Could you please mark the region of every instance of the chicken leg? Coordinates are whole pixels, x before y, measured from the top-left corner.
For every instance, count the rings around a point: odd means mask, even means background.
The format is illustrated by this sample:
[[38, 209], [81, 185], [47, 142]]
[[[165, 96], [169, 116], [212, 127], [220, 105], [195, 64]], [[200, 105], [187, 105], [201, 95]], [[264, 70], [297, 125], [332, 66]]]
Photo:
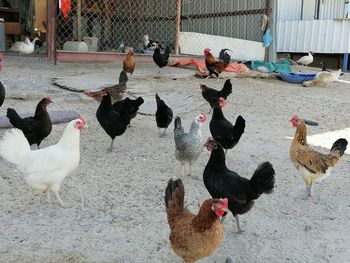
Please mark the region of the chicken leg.
[[311, 198], [311, 191], [312, 181], [309, 186], [308, 184], [307, 187], [306, 185], [304, 200], [307, 200], [310, 196]]
[[58, 192], [55, 191], [54, 193], [59, 202], [62, 207], [65, 207], [63, 202], [58, 193]]
[[237, 225], [238, 231], [237, 233], [239, 234], [243, 233], [243, 231], [240, 226], [240, 223], [238, 215], [234, 215], [235, 220]]
[[113, 149], [114, 139], [112, 139], [110, 146], [107, 150], [108, 153], [109, 151], [109, 153], [113, 151]]
[[192, 165], [190, 161], [189, 164], [190, 171], [189, 175], [191, 178], [192, 175]]

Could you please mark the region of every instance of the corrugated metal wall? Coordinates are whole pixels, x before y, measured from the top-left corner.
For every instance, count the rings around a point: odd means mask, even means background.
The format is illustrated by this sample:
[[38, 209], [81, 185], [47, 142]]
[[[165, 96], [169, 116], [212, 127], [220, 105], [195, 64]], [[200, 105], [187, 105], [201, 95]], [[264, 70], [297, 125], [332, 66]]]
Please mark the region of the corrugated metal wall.
[[320, 14], [319, 19], [325, 20], [329, 19], [342, 18], [344, 17], [345, 7], [345, 0], [321, 0], [320, 10]]
[[296, 53], [312, 51], [318, 53], [350, 53], [350, 20], [315, 20], [311, 21], [278, 21], [277, 26], [278, 47], [277, 52], [298, 52]]
[[181, 31], [186, 32], [195, 32], [243, 39], [257, 41], [261, 41], [262, 37], [262, 33], [260, 29], [261, 23], [261, 17], [266, 7], [266, 0], [188, 0], [184, 0], [182, 6], [182, 12]]
[[[278, 0], [278, 21], [291, 21], [300, 20], [301, 18], [303, 0]], [[320, 6], [319, 19], [322, 20], [342, 18], [344, 17], [345, 0], [320, 0]], [[309, 6], [311, 12], [314, 12], [315, 8], [314, 6]], [[304, 7], [305, 9], [305, 4]]]
[[278, 10], [277, 17], [278, 21], [289, 21], [300, 20], [301, 18], [301, 14], [302, 0], [278, 0]]

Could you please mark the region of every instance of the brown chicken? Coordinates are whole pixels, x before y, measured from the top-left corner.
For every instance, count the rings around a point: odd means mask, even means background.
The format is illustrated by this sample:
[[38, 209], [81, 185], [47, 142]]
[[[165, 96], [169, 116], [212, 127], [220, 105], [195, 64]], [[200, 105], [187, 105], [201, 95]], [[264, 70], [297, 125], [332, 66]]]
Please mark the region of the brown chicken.
[[306, 186], [305, 195], [305, 199], [311, 197], [311, 187], [313, 182], [317, 182], [321, 181], [330, 175], [330, 168], [336, 165], [341, 157], [344, 153], [348, 144], [347, 140], [342, 138], [337, 140], [333, 145], [329, 154], [324, 154], [320, 153], [310, 148], [307, 142], [307, 133], [306, 124], [314, 126], [318, 124], [306, 120], [302, 120], [297, 117], [299, 116], [293, 116], [291, 120], [292, 125], [296, 128], [296, 131], [291, 145], [290, 152], [290, 157], [294, 165], [300, 173], [303, 179]]
[[207, 199], [202, 204], [197, 215], [190, 213], [184, 206], [184, 199], [185, 191], [181, 179], [174, 181], [170, 178], [165, 193], [165, 202], [168, 221], [171, 231], [169, 239], [170, 239], [171, 245], [176, 254], [180, 257], [187, 263], [191, 263], [208, 256], [216, 250], [220, 244], [223, 238], [223, 227], [219, 219], [224, 215], [228, 208], [228, 199]]
[[227, 51], [231, 51], [228, 49], [222, 49], [219, 54], [219, 61], [215, 59], [215, 57], [209, 52], [212, 51], [208, 48], [207, 47], [204, 51], [205, 59], [205, 64], [209, 72], [208, 78], [214, 74], [218, 80], [220, 74], [224, 71], [229, 64], [231, 58]]
[[133, 74], [135, 67], [135, 59], [133, 50], [129, 50], [127, 56], [123, 62], [123, 70], [128, 73]]

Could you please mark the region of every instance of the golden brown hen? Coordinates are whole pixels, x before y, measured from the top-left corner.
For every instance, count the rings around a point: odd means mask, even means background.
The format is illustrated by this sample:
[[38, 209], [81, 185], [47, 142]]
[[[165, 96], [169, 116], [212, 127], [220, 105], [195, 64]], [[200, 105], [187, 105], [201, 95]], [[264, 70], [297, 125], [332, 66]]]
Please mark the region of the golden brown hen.
[[134, 52], [131, 50], [130, 49], [127, 55], [127, 56], [123, 62], [123, 70], [128, 73], [133, 74], [135, 67], [135, 59]]
[[220, 244], [223, 238], [223, 227], [219, 219], [224, 215], [228, 208], [228, 199], [209, 199], [203, 202], [197, 215], [190, 213], [184, 206], [184, 199], [185, 191], [181, 179], [174, 181], [171, 178], [165, 191], [165, 202], [168, 221], [171, 231], [169, 239], [170, 239], [171, 245], [177, 255], [183, 259], [187, 263], [191, 263], [208, 256], [216, 250]]
[[292, 142], [290, 149], [290, 157], [294, 165], [300, 173], [303, 179], [306, 186], [305, 199], [311, 197], [311, 187], [314, 182], [318, 182], [324, 179], [330, 175], [330, 168], [336, 165], [341, 157], [344, 153], [348, 144], [347, 140], [342, 138], [337, 140], [333, 145], [329, 154], [324, 154], [320, 153], [310, 148], [307, 142], [307, 130], [305, 124], [315, 125], [306, 120], [302, 120], [297, 117], [299, 116], [293, 116], [291, 120], [292, 124], [296, 129], [295, 135]]

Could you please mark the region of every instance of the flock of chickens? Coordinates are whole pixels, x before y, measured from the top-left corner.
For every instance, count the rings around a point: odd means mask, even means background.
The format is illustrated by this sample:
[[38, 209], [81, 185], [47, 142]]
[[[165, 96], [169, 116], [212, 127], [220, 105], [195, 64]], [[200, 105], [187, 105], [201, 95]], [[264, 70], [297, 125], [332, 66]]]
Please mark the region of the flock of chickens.
[[[272, 194], [275, 184], [275, 171], [270, 161], [259, 164], [249, 180], [226, 167], [226, 156], [227, 150], [234, 148], [244, 133], [246, 122], [240, 114], [233, 125], [224, 115], [222, 108], [225, 107], [227, 98], [232, 92], [232, 82], [228, 79], [221, 90], [216, 90], [204, 85], [200, 86], [201, 94], [211, 107], [212, 114], [209, 126], [211, 135], [204, 144], [201, 129], [208, 117], [204, 114], [200, 114], [194, 118], [187, 133], [178, 115], [174, 118], [175, 157], [183, 166], [183, 176], [185, 176], [185, 165], [189, 164], [189, 175], [192, 176], [192, 166], [205, 147], [211, 154], [203, 172], [203, 182], [212, 198], [204, 201], [197, 214], [191, 213], [184, 204], [185, 188], [181, 179], [170, 179], [165, 190], [165, 204], [168, 221], [171, 231], [169, 239], [174, 252], [187, 263], [194, 262], [213, 253], [223, 240], [223, 221], [229, 210], [235, 218], [239, 234], [242, 230], [239, 221], [239, 216], [249, 211], [261, 194]], [[62, 206], [65, 206], [58, 193], [63, 180], [78, 168], [80, 156], [80, 131], [86, 127], [86, 121], [81, 117], [69, 122], [57, 144], [41, 149], [40, 144], [52, 131], [52, 123], [46, 108], [52, 103], [51, 97], [42, 99], [38, 104], [33, 117], [21, 118], [14, 109], [7, 108], [7, 117], [15, 128], [6, 131], [0, 143], [0, 155], [9, 162], [14, 164], [23, 175], [27, 184], [46, 193], [47, 199], [52, 192]], [[336, 165], [346, 149], [348, 142], [341, 138], [336, 141], [328, 154], [322, 154], [309, 147], [306, 138], [307, 132], [306, 125], [318, 125], [316, 123], [293, 116], [291, 122], [296, 131], [290, 149], [290, 158], [306, 184], [305, 199], [311, 197], [311, 185], [329, 176], [330, 168]], [[100, 103], [96, 112], [96, 119], [112, 140], [108, 152], [112, 151], [115, 138], [124, 134], [144, 100], [140, 97], [135, 99], [127, 98], [113, 102], [112, 91], [105, 88], [96, 93], [88, 92], [89, 97], [99, 97]], [[160, 137], [166, 135], [166, 130], [173, 120], [173, 110], [155, 93], [157, 108], [155, 115]], [[218, 78], [230, 61], [224, 49], [220, 55], [221, 59], [216, 60], [209, 49], [204, 49], [205, 62], [210, 74]], [[130, 50], [123, 64], [121, 79], [127, 79], [126, 73], [133, 74], [135, 66], [134, 53]], [[170, 51], [167, 47], [164, 53], [160, 53], [160, 44], [157, 44], [153, 57], [155, 63], [161, 68], [167, 65]], [[4, 101], [5, 93], [4, 86], [0, 82], [0, 107]], [[33, 144], [37, 145], [38, 150], [30, 150]], [[42, 159], [51, 166], [42, 165]]]

